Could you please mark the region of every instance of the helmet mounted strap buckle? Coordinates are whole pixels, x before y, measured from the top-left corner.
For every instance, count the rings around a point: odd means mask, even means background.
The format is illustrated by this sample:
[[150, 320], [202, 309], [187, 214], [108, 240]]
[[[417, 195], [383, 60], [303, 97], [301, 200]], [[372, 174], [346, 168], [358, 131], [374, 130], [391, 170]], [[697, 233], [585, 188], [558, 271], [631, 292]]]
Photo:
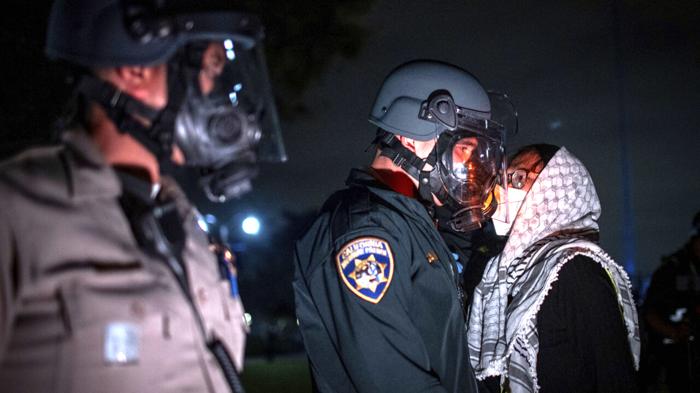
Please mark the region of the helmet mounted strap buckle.
[[[418, 182], [418, 194], [423, 201], [430, 206], [433, 202], [433, 191], [431, 187], [431, 175], [435, 169], [435, 165], [437, 158], [434, 152], [435, 146], [432, 152], [425, 158], [418, 157], [415, 153], [404, 146], [401, 143], [392, 133], [384, 132], [386, 134], [381, 134], [377, 136], [377, 140], [381, 143], [381, 155], [390, 159], [394, 165], [401, 168], [410, 176]], [[430, 170], [425, 170], [426, 164], [433, 166]]]
[[406, 162], [406, 158], [398, 154], [394, 156], [392, 160], [393, 164], [399, 167], [403, 167]]
[[429, 96], [427, 100], [422, 103], [418, 116], [420, 119], [440, 124], [450, 130], [455, 130], [457, 127], [457, 107], [453, 98], [447, 90], [436, 90]]
[[430, 177], [431, 171], [420, 170], [418, 178], [418, 189], [421, 199], [431, 205], [433, 204], [432, 190], [430, 184]]

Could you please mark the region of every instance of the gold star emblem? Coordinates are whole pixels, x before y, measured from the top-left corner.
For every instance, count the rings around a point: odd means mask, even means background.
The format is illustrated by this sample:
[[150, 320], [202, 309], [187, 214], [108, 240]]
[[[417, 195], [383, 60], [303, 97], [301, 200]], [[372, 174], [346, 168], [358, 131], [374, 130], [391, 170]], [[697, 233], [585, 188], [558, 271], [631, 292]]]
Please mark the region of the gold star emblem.
[[384, 273], [386, 267], [386, 263], [376, 261], [375, 255], [371, 255], [365, 259], [355, 259], [355, 266], [353, 272], [347, 275], [355, 281], [355, 286], [357, 290], [365, 288], [369, 289], [374, 293], [380, 284], [388, 281]]

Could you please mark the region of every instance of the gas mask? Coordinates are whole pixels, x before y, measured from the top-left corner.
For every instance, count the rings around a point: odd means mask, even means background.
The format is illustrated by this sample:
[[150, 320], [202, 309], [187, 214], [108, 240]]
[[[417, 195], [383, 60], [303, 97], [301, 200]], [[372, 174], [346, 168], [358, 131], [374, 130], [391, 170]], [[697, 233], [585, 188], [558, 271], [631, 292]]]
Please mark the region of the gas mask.
[[[517, 129], [517, 115], [512, 105], [506, 96], [489, 97], [492, 108], [491, 112], [481, 112], [457, 106], [448, 91], [440, 90], [432, 93], [428, 99], [421, 104], [418, 118], [434, 124], [436, 144], [426, 158], [420, 158], [400, 143], [394, 134], [381, 130], [374, 142], [380, 142], [382, 156], [388, 157], [418, 182], [418, 189], [420, 197], [426, 205], [431, 206], [435, 197], [452, 212], [451, 218], [438, 224], [449, 227], [453, 231], [466, 232], [480, 227], [491, 215], [496, 207], [493, 190], [505, 171], [505, 137], [508, 129]], [[497, 116], [493, 108], [498, 99], [507, 105], [506, 114]], [[432, 168], [426, 170], [426, 164]]]
[[209, 199], [219, 202], [238, 197], [252, 188], [250, 182], [257, 173], [257, 161], [278, 162], [286, 160], [279, 129], [277, 116], [270, 91], [263, 59], [258, 47], [251, 48], [237, 47], [231, 39], [220, 41], [202, 41], [188, 44], [169, 67], [182, 77], [185, 82], [182, 103], [175, 119], [175, 143], [184, 153], [186, 165], [199, 168], [201, 173], [200, 183]]
[[490, 93], [491, 113], [484, 113], [457, 106], [448, 92], [436, 91], [422, 106], [419, 118], [435, 122], [438, 136], [434, 152], [437, 158], [434, 168], [430, 175], [430, 191], [454, 213], [447, 224], [453, 231], [466, 232], [477, 228], [492, 215], [496, 207], [493, 191], [505, 171], [505, 137], [508, 129], [517, 129], [517, 115], [506, 95]]
[[472, 127], [472, 131], [458, 129], [454, 131], [446, 131], [440, 134], [435, 150], [437, 157], [436, 168], [431, 172], [430, 179], [431, 190], [442, 204], [447, 206], [453, 213], [448, 223], [453, 230], [465, 232], [476, 228], [488, 218], [495, 208], [492, 191], [498, 180], [503, 167], [504, 152], [502, 144], [499, 139], [492, 138]]

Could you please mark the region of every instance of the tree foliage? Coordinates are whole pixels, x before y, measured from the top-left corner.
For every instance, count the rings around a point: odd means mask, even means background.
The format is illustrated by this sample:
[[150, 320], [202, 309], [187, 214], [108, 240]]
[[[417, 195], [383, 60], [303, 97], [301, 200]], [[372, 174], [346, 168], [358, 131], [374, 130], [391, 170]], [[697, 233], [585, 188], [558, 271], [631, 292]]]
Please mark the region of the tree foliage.
[[325, 1], [301, 0], [268, 0], [264, 1], [246, 0], [247, 5], [261, 17], [266, 28], [266, 49], [271, 76], [282, 116], [288, 118], [303, 111], [302, 94], [313, 80], [318, 79], [336, 57], [351, 58], [359, 52], [367, 35], [367, 30], [362, 27], [360, 19], [372, 6], [375, 0], [329, 0]]

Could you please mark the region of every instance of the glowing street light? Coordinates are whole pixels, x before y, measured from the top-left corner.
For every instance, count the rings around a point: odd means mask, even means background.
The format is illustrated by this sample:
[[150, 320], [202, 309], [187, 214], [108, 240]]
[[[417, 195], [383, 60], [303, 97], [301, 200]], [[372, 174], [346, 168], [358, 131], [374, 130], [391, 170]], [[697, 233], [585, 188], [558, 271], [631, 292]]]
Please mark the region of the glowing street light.
[[255, 236], [260, 232], [261, 226], [259, 219], [253, 216], [247, 216], [242, 222], [241, 227], [244, 233]]

